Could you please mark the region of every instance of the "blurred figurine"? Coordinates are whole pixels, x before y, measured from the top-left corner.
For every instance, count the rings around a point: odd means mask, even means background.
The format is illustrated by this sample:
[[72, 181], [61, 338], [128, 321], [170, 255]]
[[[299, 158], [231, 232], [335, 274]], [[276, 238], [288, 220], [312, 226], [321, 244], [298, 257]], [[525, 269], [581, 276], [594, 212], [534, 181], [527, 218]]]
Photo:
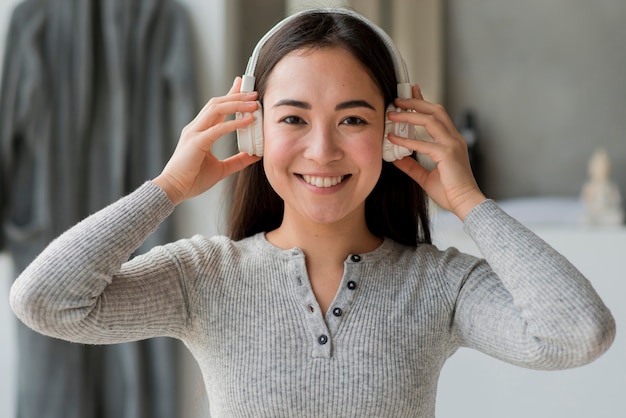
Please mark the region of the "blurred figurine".
[[603, 149], [598, 149], [593, 155], [589, 163], [589, 179], [583, 186], [581, 193], [581, 198], [584, 210], [583, 215], [583, 223], [590, 225], [621, 225], [624, 221], [624, 214], [621, 204], [621, 197], [620, 192], [616, 184], [610, 179], [611, 165], [607, 152]]

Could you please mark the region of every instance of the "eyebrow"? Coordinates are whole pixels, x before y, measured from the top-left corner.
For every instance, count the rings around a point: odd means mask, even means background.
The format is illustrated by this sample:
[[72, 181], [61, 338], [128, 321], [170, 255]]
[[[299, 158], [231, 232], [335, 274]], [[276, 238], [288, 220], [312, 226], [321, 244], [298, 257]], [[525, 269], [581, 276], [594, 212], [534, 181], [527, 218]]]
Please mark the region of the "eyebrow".
[[287, 106], [296, 107], [309, 110], [311, 109], [311, 105], [308, 103], [301, 101], [290, 99], [284, 99], [279, 101], [272, 106], [274, 108], [282, 106]]
[[[370, 103], [364, 100], [351, 100], [349, 101], [343, 102], [336, 105], [335, 109], [336, 111], [354, 108], [363, 107], [371, 109], [376, 110]], [[283, 99], [274, 104], [272, 107], [289, 106], [310, 110], [312, 107], [309, 103], [297, 100], [289, 99]]]
[[353, 108], [363, 107], [368, 108], [372, 110], [377, 110], [370, 103], [364, 100], [353, 100], [344, 102], [338, 104], [335, 108], [336, 111], [341, 110], [343, 110]]

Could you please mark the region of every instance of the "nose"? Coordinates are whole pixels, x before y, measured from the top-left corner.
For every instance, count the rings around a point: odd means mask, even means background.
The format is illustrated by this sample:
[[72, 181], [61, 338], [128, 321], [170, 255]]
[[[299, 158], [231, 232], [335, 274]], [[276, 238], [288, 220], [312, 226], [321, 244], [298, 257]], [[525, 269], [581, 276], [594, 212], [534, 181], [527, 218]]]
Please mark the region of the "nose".
[[304, 157], [313, 161], [314, 161], [320, 165], [326, 165], [334, 161], [337, 161], [343, 158], [344, 152], [342, 148], [340, 135], [336, 130], [331, 127], [326, 127], [320, 126], [315, 129], [313, 129], [307, 134], [308, 138], [306, 138], [306, 147], [304, 153]]

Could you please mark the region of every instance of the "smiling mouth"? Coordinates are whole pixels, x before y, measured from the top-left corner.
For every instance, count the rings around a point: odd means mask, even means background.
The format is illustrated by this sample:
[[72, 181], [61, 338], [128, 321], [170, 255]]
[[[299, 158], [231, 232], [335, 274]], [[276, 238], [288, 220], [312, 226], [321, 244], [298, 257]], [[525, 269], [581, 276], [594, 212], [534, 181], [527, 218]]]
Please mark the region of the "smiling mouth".
[[321, 188], [327, 188], [335, 186], [343, 182], [348, 176], [334, 176], [328, 177], [305, 175], [301, 175], [301, 178], [307, 183], [316, 187]]

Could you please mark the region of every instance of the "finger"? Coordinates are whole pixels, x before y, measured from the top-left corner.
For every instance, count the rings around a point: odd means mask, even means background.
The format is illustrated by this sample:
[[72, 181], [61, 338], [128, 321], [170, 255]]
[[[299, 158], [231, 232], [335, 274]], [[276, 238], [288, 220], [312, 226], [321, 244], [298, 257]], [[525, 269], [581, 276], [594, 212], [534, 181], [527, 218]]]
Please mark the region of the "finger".
[[218, 104], [227, 102], [232, 101], [256, 101], [258, 97], [257, 92], [251, 92], [247, 93], [245, 92], [243, 93], [230, 93], [224, 96], [217, 96], [210, 99], [203, 107], [198, 114], [198, 117], [205, 113], [210, 111], [211, 107]]
[[228, 93], [229, 94], [240, 92], [241, 82], [242, 84], [242, 78], [238, 76], [234, 78], [233, 85], [232, 85]]
[[[222, 97], [227, 97], [227, 96], [232, 95], [239, 92], [241, 81], [240, 77], [236, 77], [233, 82], [233, 83], [226, 96]], [[205, 112], [207, 108], [217, 100], [220, 98], [218, 97], [213, 97], [209, 100], [208, 100], [198, 113], [198, 116]]]
[[232, 99], [227, 101], [219, 100], [212, 100], [206, 105], [202, 112], [198, 114], [192, 123], [191, 128], [196, 131], [202, 131], [207, 129], [216, 124], [223, 122], [229, 116], [238, 113], [244, 114], [254, 112], [258, 107], [258, 103], [255, 95], [250, 96], [245, 93], [238, 93], [232, 97]]
[[420, 100], [424, 100], [419, 84], [414, 84], [412, 87], [412, 93], [413, 97], [418, 99]]
[[427, 178], [429, 171], [418, 162], [414, 159], [410, 157], [406, 157], [399, 160], [394, 161], [393, 164], [410, 177], [419, 184], [423, 188]]
[[436, 147], [440, 145], [428, 140], [417, 139], [413, 138], [408, 138], [399, 136], [392, 133], [389, 133], [387, 136], [390, 142], [396, 145], [404, 147], [422, 154], [426, 154], [432, 151]]
[[446, 161], [456, 161], [464, 164], [468, 161], [467, 146], [462, 140], [456, 141], [437, 141], [433, 142], [416, 139], [408, 139], [389, 133], [388, 138], [391, 143], [407, 148], [421, 154], [426, 155], [436, 164]]
[[252, 164], [260, 160], [262, 158], [257, 156], [252, 156], [244, 152], [240, 152], [240, 153], [222, 160], [223, 168], [225, 177], [242, 170]]
[[209, 152], [213, 144], [222, 136], [249, 125], [255, 120], [251, 113], [247, 113], [241, 118], [236, 118], [216, 124], [203, 131], [198, 133], [196, 140], [198, 143], [198, 148], [204, 152]]
[[398, 112], [388, 112], [388, 118], [393, 122], [402, 122], [410, 124], [410, 125], [423, 127], [434, 142], [445, 142], [454, 137], [455, 135], [455, 131], [451, 132], [446, 125], [433, 115], [415, 112], [405, 112], [402, 111]]
[[205, 119], [210, 111], [213, 105], [233, 100], [236, 101], [256, 101], [258, 97], [257, 92], [240, 92], [242, 81], [241, 77], [237, 76], [235, 79], [231, 87], [226, 95], [213, 97], [208, 101], [198, 113], [192, 122], [192, 123], [200, 119]]
[[191, 144], [194, 149], [204, 153], [209, 153], [214, 143], [222, 136], [248, 125], [254, 121], [254, 117], [250, 113], [246, 113], [242, 118], [237, 118], [215, 124], [206, 129], [198, 131], [196, 130], [192, 131], [185, 127], [177, 148], [182, 146], [182, 144]]
[[[403, 99], [398, 98], [394, 103], [399, 107], [403, 109], [412, 110], [417, 113], [421, 113], [433, 116], [435, 118], [445, 125], [447, 129], [451, 132], [457, 131], [456, 127], [444, 106], [438, 104], [434, 104], [426, 101], [421, 98]], [[421, 96], [421, 91], [417, 93]]]

